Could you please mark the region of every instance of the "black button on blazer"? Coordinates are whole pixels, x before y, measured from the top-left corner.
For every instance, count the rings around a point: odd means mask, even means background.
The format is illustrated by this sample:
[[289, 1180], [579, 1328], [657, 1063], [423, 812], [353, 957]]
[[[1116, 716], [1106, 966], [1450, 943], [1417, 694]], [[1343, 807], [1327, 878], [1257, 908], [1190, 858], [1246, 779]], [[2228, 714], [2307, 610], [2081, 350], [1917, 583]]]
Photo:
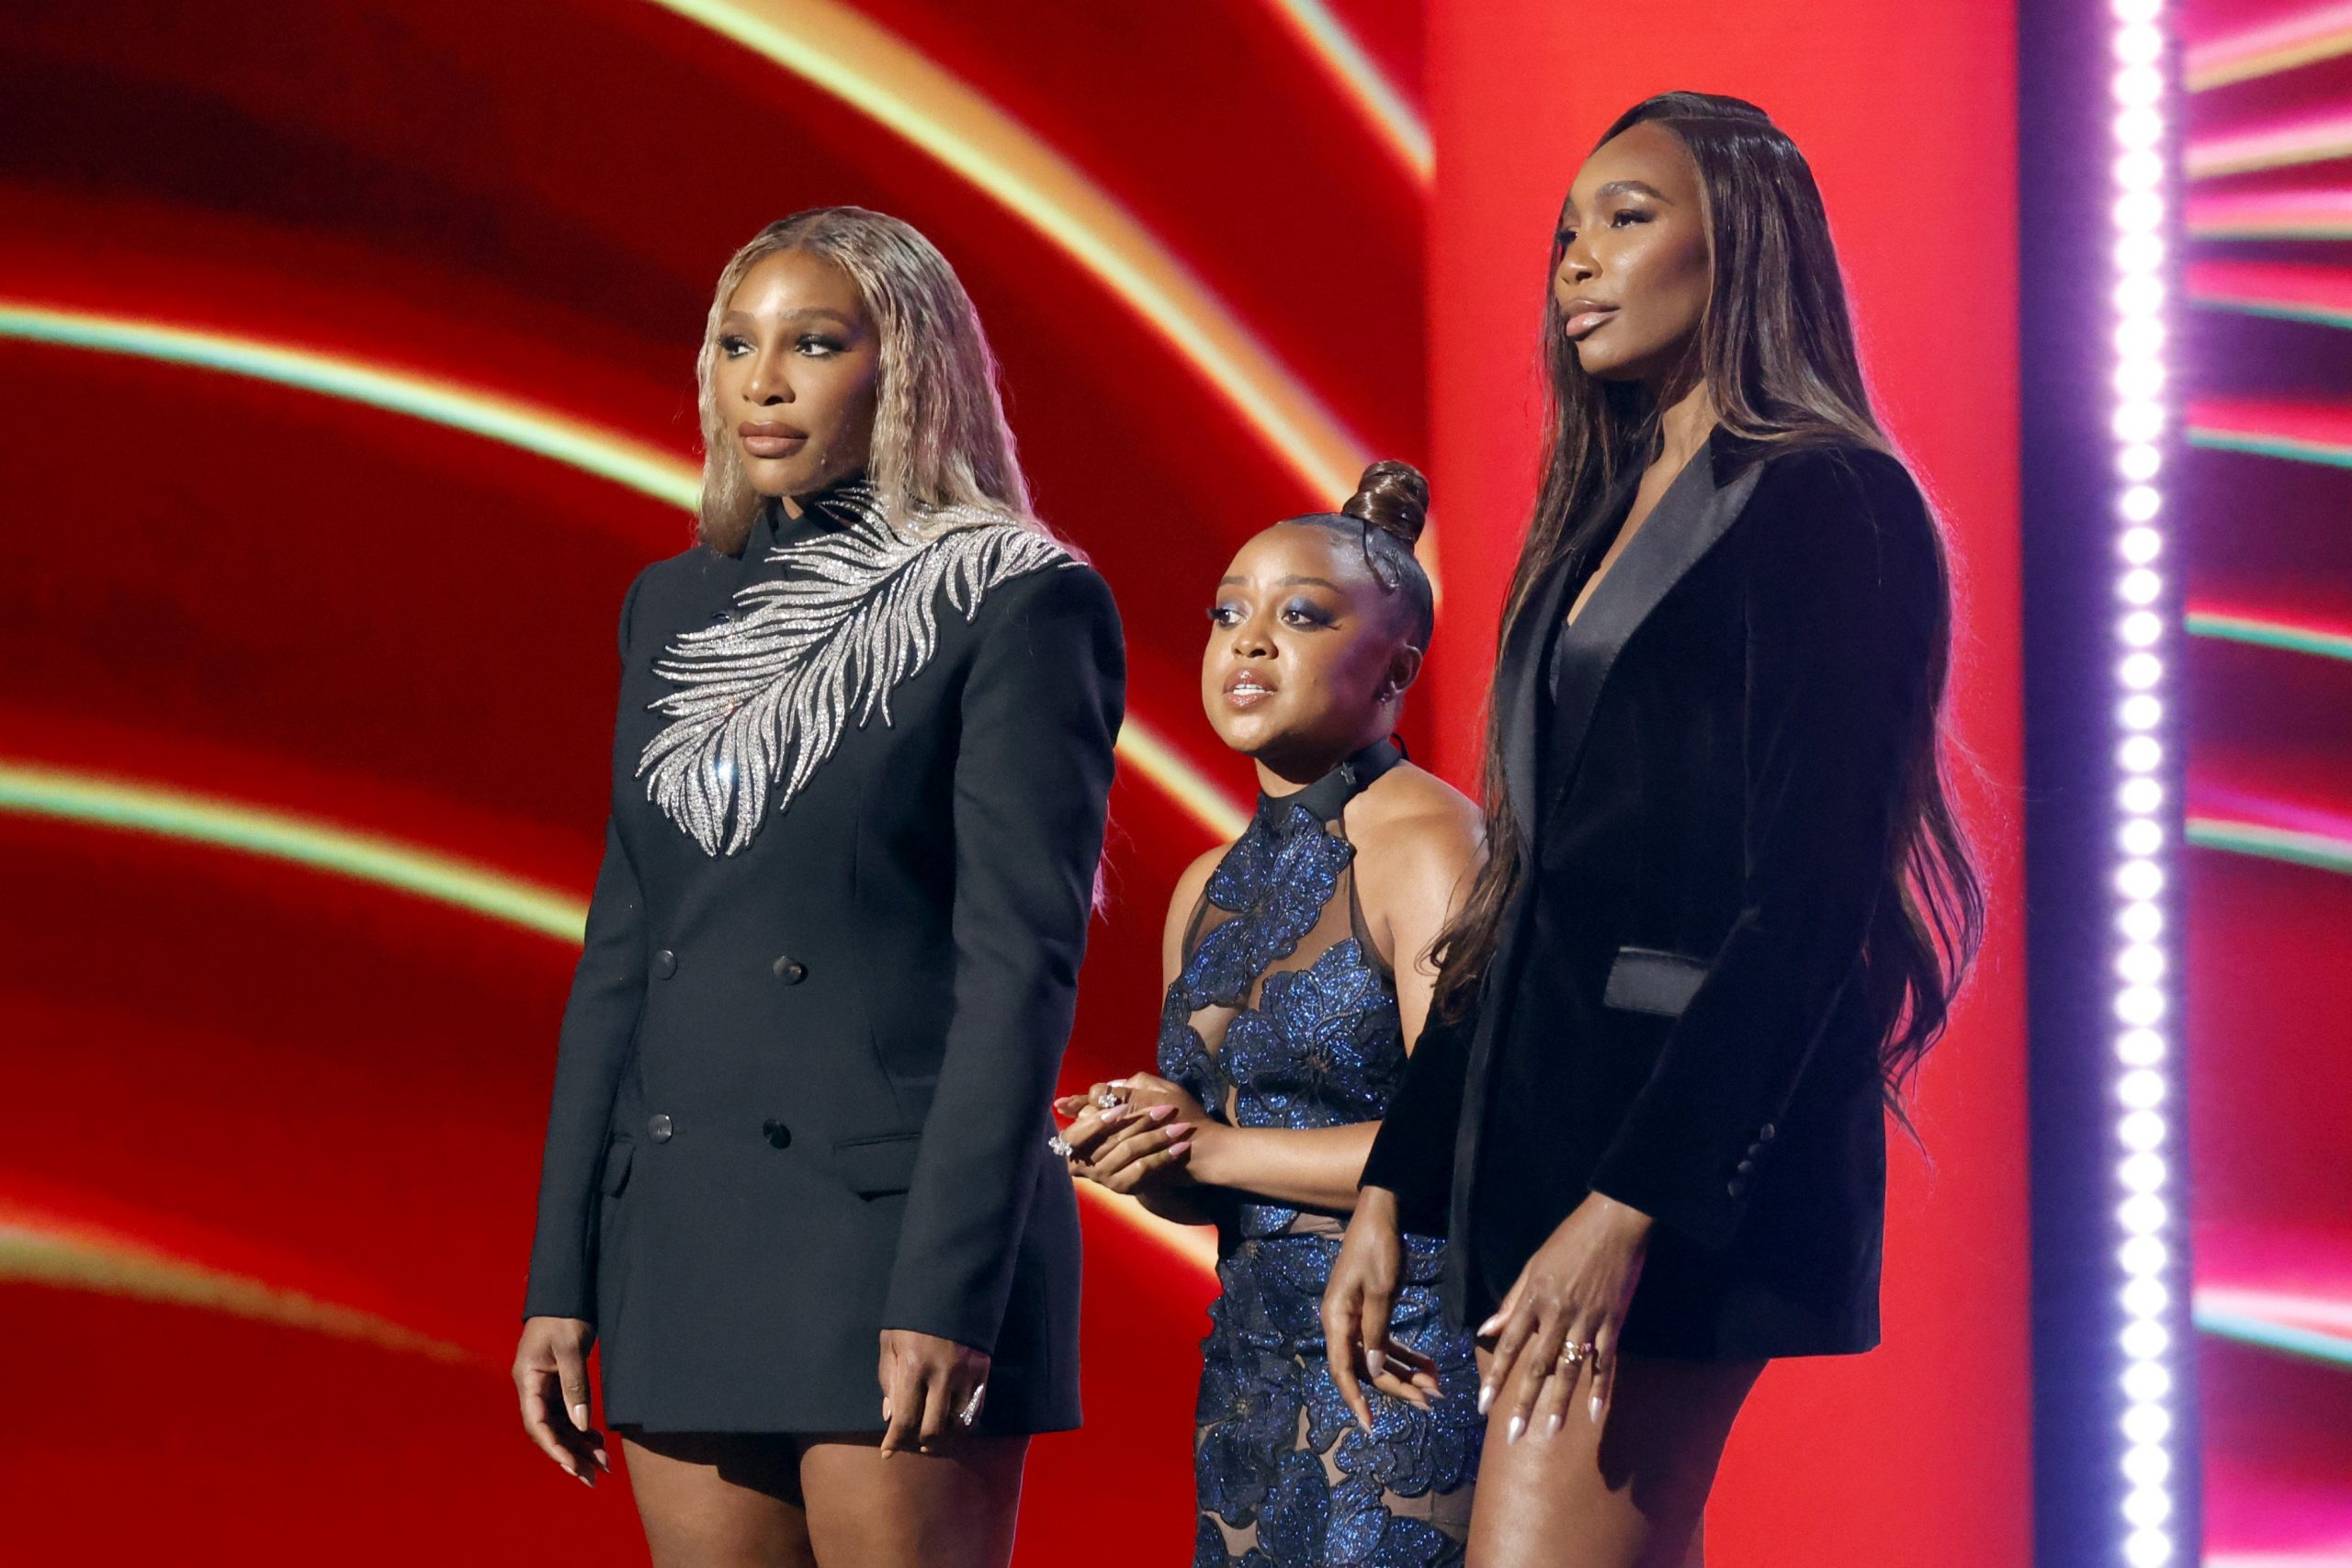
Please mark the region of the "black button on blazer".
[[1099, 574], [1062, 554], [998, 580], [954, 578], [933, 595], [930, 652], [868, 709], [851, 702], [832, 748], [794, 788], [787, 749], [743, 845], [713, 852], [649, 795], [639, 761], [663, 733], [683, 637], [757, 626], [757, 591], [786, 578], [796, 552], [827, 541], [827, 513], [816, 507], [797, 523], [764, 514], [740, 559], [700, 547], [648, 569], [631, 588], [621, 618], [622, 670], [607, 846], [560, 1043], [526, 1313], [591, 1318], [600, 1333], [607, 1420], [663, 1430], [879, 1430], [878, 1332], [895, 1326], [952, 1338], [994, 1355], [983, 1429], [1040, 1432], [1076, 1425], [1080, 1242], [1072, 1185], [1046, 1150], [1049, 1098], [1070, 1026], [1124, 699], [1124, 658], [1114, 601]]

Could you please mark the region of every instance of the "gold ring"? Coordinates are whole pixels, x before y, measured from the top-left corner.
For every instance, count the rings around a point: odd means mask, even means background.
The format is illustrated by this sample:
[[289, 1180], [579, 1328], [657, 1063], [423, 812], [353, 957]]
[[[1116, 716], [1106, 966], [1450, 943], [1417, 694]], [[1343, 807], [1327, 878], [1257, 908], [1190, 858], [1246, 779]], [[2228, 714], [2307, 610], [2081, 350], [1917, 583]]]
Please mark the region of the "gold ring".
[[1558, 1362], [1564, 1367], [1573, 1368], [1579, 1364], [1588, 1353], [1588, 1348], [1578, 1343], [1572, 1342], [1563, 1345]]

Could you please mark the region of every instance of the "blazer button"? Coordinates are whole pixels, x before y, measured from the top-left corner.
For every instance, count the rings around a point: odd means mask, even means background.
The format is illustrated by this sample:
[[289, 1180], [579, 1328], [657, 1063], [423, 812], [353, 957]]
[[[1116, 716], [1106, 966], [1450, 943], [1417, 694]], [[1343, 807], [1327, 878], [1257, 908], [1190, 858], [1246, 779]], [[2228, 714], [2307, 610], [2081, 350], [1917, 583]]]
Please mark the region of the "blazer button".
[[1726, 1183], [1726, 1194], [1736, 1200], [1743, 1194], [1747, 1184], [1745, 1179], [1736, 1177]]
[[808, 972], [806, 964], [787, 955], [778, 956], [772, 965], [773, 974], [783, 983], [788, 986], [796, 986], [805, 980]]
[[655, 1113], [650, 1117], [648, 1125], [650, 1136], [655, 1143], [666, 1143], [672, 1139], [674, 1130], [672, 1117], [665, 1113]]
[[1755, 1169], [1755, 1165], [1752, 1160], [1745, 1159], [1738, 1163], [1736, 1169], [1737, 1176], [1743, 1179], [1752, 1175]]
[[1776, 1135], [1776, 1128], [1772, 1123], [1767, 1122], [1759, 1128], [1758, 1137], [1759, 1142], [1770, 1143]]
[[674, 953], [667, 948], [654, 953], [651, 962], [652, 972], [657, 978], [665, 979], [672, 977], [676, 971], [677, 964]]
[[772, 1119], [762, 1122], [763, 1133], [767, 1141], [773, 1147], [781, 1150], [788, 1147], [792, 1141], [792, 1134], [787, 1125]]

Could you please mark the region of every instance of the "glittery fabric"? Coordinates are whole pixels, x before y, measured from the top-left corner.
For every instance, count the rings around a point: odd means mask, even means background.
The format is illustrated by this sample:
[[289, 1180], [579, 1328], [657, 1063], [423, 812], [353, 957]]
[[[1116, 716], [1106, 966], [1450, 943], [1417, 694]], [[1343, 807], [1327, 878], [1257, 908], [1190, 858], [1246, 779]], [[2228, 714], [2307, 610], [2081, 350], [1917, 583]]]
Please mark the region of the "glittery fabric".
[[[1461, 1562], [1483, 1423], [1476, 1414], [1476, 1375], [1470, 1339], [1445, 1328], [1438, 1296], [1443, 1244], [1411, 1236], [1393, 1325], [1398, 1339], [1437, 1359], [1443, 1398], [1429, 1412], [1373, 1393], [1374, 1431], [1357, 1428], [1329, 1376], [1319, 1320], [1320, 1300], [1340, 1245], [1334, 1217], [1269, 1203], [1242, 1203], [1220, 1234], [1219, 1295], [1212, 1307], [1196, 1414], [1197, 1568], [1409, 1568]], [[1394, 987], [1354, 926], [1351, 881], [1354, 847], [1302, 806], [1270, 800], [1211, 875], [1162, 1017], [1158, 1066], [1220, 1119], [1239, 1126], [1308, 1129], [1377, 1120], [1395, 1093], [1406, 1063]]]
[[775, 549], [766, 559], [786, 571], [740, 589], [732, 620], [677, 636], [654, 668], [675, 690], [651, 705], [670, 721], [645, 747], [637, 768], [650, 799], [708, 854], [738, 853], [757, 835], [771, 792], [779, 815], [832, 752], [845, 729], [879, 716], [887, 726], [892, 690], [922, 669], [936, 649], [941, 603], [971, 620], [989, 589], [1012, 579], [1072, 560], [1053, 539], [993, 514], [956, 507], [925, 513], [917, 531], [896, 528], [869, 486], [843, 486], [813, 502], [831, 530]]

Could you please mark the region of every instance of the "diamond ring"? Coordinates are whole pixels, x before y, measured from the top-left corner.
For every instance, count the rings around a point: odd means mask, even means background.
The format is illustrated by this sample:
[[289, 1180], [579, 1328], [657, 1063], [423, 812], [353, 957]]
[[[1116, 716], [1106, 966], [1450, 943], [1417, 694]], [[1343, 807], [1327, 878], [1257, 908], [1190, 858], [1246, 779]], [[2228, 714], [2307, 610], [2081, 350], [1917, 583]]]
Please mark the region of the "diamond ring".
[[956, 1420], [967, 1428], [976, 1423], [986, 1392], [984, 1383], [975, 1389], [965, 1405], [957, 1414]]
[[1105, 1111], [1114, 1109], [1125, 1103], [1125, 1098], [1111, 1089], [1107, 1089], [1096, 1097], [1096, 1105]]
[[1050, 1135], [1046, 1141], [1046, 1145], [1051, 1153], [1057, 1157], [1067, 1158], [1074, 1153], [1073, 1146], [1057, 1133]]

